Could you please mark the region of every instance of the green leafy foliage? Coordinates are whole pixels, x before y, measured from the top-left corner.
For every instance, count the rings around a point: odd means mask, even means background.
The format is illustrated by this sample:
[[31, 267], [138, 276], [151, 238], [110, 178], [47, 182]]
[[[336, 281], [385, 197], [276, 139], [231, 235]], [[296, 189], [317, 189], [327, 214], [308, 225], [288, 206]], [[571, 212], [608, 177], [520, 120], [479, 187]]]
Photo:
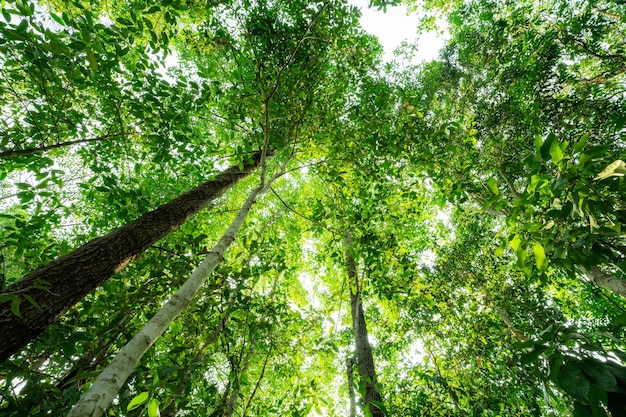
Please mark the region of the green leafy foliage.
[[[378, 379], [358, 378], [355, 391], [362, 396], [373, 385], [384, 397], [356, 408], [359, 415], [464, 416], [587, 416], [624, 415], [626, 381], [625, 300], [580, 272], [587, 270], [621, 282], [626, 274], [625, 244], [624, 61], [623, 41], [625, 8], [619, 3], [426, 1], [423, 9], [447, 19], [450, 37], [438, 60], [417, 65], [382, 65], [378, 41], [359, 27], [357, 11], [338, 2], [200, 1], [127, 2], [5, 0], [0, 21], [0, 91], [3, 113], [0, 123], [0, 289], [79, 246], [134, 219], [215, 175], [227, 165], [242, 165], [253, 152], [266, 147], [275, 154], [270, 164], [288, 163], [288, 173], [258, 204], [228, 255], [192, 303], [142, 359], [108, 411], [110, 415], [309, 416], [346, 416], [345, 358], [355, 354], [349, 295], [360, 290]], [[258, 177], [253, 175], [130, 263], [0, 367], [0, 415], [64, 415], [106, 364], [182, 283], [214, 243]], [[346, 282], [344, 231], [350, 230], [361, 284]], [[18, 318], [33, 299], [4, 292], [0, 297]], [[371, 6], [383, 10], [399, 1], [370, 1]], [[46, 281], [32, 284], [54, 295]], [[420, 29], [435, 25], [427, 14]]]

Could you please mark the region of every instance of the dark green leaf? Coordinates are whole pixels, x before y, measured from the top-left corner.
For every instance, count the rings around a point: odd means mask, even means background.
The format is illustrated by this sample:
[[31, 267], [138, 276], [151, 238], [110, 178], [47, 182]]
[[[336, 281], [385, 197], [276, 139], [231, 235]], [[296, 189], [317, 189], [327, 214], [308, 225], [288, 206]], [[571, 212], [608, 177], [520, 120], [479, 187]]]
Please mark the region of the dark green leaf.
[[575, 362], [576, 361], [569, 359], [561, 368], [558, 380], [558, 386], [570, 395], [583, 404], [589, 404], [589, 399], [588, 397], [590, 384], [584, 373]]

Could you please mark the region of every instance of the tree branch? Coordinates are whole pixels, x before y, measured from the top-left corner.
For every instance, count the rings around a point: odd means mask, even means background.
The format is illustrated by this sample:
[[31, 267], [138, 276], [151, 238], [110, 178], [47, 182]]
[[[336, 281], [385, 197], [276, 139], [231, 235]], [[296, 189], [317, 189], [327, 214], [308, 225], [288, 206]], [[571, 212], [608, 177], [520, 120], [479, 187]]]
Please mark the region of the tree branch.
[[129, 132], [123, 133], [106, 135], [94, 138], [74, 140], [41, 147], [34, 148], [20, 149], [0, 152], [0, 158], [4, 158], [17, 155], [21, 155], [33, 153], [45, 152], [49, 150], [73, 145], [76, 144], [84, 143], [101, 141], [113, 138], [118, 137], [135, 134], [134, 130], [133, 132]]

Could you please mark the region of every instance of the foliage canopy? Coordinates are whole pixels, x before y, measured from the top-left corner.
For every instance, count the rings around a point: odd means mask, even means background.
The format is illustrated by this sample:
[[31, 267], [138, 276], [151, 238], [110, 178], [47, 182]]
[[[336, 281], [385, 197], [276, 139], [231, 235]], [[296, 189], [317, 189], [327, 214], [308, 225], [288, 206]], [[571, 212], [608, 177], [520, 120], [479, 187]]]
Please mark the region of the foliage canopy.
[[[10, 286], [32, 272], [216, 177], [230, 165], [248, 176], [118, 270], [39, 335], [0, 364], [0, 416], [65, 415], [117, 353], [169, 299], [208, 255], [259, 181], [266, 186], [229, 249], [192, 302], [141, 357], [107, 412], [117, 416], [343, 416], [510, 416], [525, 415], [626, 416], [626, 205], [626, 49], [626, 4], [601, 1], [404, 1], [408, 6], [445, 19], [451, 37], [437, 60], [408, 66], [381, 62], [382, 46], [359, 26], [359, 10], [341, 1], [274, 0], [50, 1], [4, 0], [0, 24], [0, 305], [14, 316], [39, 307], [36, 299]], [[376, 372], [361, 369], [359, 326], [353, 315], [361, 313]], [[32, 284], [53, 304], [59, 295], [44, 278]], [[400, 2], [371, 0], [370, 6], [383, 9]], [[269, 186], [280, 166], [286, 172]], [[434, 19], [415, 20], [425, 29]]]

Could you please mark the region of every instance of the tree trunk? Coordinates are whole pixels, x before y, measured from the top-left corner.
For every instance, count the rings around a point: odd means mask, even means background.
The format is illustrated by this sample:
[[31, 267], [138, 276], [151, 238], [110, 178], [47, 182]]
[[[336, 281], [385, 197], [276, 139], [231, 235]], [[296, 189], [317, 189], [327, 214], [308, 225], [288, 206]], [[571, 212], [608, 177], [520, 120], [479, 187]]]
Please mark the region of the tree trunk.
[[529, 338], [516, 328], [511, 319], [508, 313], [504, 308], [500, 307], [497, 303], [491, 296], [491, 295], [484, 285], [482, 285], [484, 293], [484, 298], [489, 301], [496, 312], [504, 322], [507, 328], [510, 332], [517, 340], [521, 342], [525, 342], [529, 340]]
[[602, 271], [596, 266], [592, 266], [588, 268], [581, 265], [579, 265], [580, 270], [594, 283], [598, 286], [620, 295], [626, 298], [626, 280], [613, 276]]
[[350, 252], [349, 235], [346, 240], [348, 241], [348, 248], [346, 251], [346, 261], [348, 272], [348, 279], [350, 290], [352, 321], [356, 352], [357, 367], [361, 381], [365, 383], [365, 392], [362, 396], [363, 404], [365, 408], [369, 407], [372, 417], [384, 417], [384, 414], [377, 404], [382, 404], [382, 398], [376, 387], [377, 379], [371, 346], [368, 339], [368, 335], [361, 297], [361, 289], [357, 273], [355, 261]]
[[356, 399], [354, 387], [354, 371], [353, 366], [355, 363], [355, 356], [349, 356], [346, 361], [346, 368], [348, 384], [348, 388], [350, 405], [350, 417], [356, 417]]
[[181, 287], [131, 340], [120, 351], [94, 382], [88, 391], [82, 395], [80, 399], [70, 412], [67, 417], [98, 417], [102, 416], [143, 355], [154, 343], [173, 321], [189, 304], [207, 278], [223, 259], [225, 252], [233, 242], [247, 215], [258, 196], [267, 191], [273, 180], [281, 174], [277, 174], [265, 184], [261, 184], [252, 191], [237, 214], [235, 218], [222, 237], [200, 264], [190, 277]]
[[505, 324], [507, 328], [516, 339], [521, 342], [525, 342], [529, 340], [526, 336], [515, 327], [508, 314], [507, 311], [500, 307], [494, 303], [494, 308]]
[[12, 312], [11, 302], [0, 303], [0, 363], [41, 333], [76, 303], [136, 258], [154, 243], [181, 225], [188, 219], [246, 176], [260, 164], [260, 154], [255, 154], [252, 163], [246, 164], [241, 171], [238, 167], [230, 167], [213, 179], [185, 193], [168, 203], [111, 232], [107, 235], [92, 240], [66, 255], [51, 262], [7, 287], [1, 294], [10, 297], [20, 297], [19, 317]]

